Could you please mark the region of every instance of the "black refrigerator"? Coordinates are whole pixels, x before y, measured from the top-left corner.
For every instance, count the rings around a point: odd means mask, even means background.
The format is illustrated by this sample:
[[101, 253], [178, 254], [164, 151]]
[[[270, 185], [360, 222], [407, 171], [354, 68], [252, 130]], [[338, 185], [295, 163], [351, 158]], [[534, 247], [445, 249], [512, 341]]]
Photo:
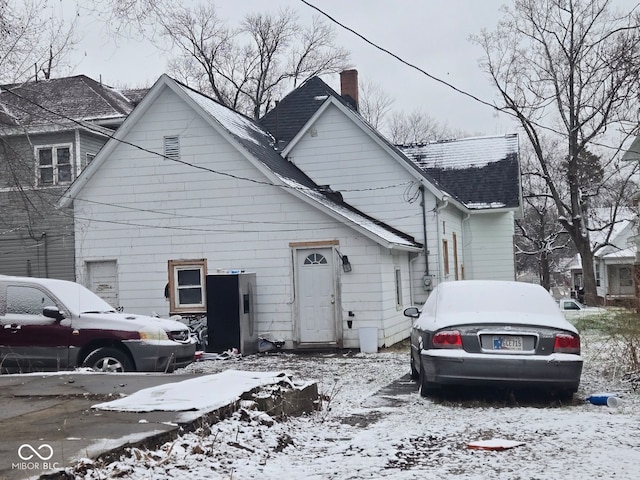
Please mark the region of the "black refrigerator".
[[207, 316], [208, 340], [206, 351], [220, 353], [235, 348], [243, 355], [250, 355], [258, 352], [258, 334], [255, 322], [255, 273], [238, 273], [233, 271], [206, 275]]

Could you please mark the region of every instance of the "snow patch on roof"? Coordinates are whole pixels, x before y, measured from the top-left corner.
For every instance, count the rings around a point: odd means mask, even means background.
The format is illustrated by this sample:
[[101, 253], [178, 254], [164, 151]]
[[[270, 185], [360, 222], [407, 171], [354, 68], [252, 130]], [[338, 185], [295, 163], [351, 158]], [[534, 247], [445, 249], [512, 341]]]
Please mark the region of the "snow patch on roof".
[[272, 145], [275, 141], [271, 136], [260, 128], [253, 120], [223, 105], [216, 101], [178, 83], [176, 83], [181, 89], [212, 117], [218, 121], [221, 125], [233, 135], [239, 138], [261, 146], [267, 142]]
[[430, 142], [425, 144], [401, 146], [402, 151], [411, 158], [423, 168], [438, 168], [457, 169], [478, 168], [504, 159], [510, 155], [516, 155], [518, 151], [518, 138], [516, 134], [512, 135], [477, 137]]
[[478, 202], [469, 202], [471, 203], [466, 203], [466, 206], [470, 209], [474, 210], [483, 209], [492, 209], [505, 208], [506, 206], [504, 203], [500, 202], [492, 202], [488, 203]]

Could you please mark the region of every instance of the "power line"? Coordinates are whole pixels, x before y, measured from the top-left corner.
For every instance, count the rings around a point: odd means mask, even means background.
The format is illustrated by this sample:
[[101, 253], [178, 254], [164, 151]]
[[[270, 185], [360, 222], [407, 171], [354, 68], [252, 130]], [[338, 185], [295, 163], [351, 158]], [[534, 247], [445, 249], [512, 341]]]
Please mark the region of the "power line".
[[[357, 31], [341, 22], [334, 17], [315, 5], [306, 0], [299, 0], [304, 4], [313, 9], [328, 19], [342, 28], [348, 31], [373, 47], [392, 57], [407, 66], [419, 72], [429, 78], [437, 82], [442, 84], [460, 94], [472, 99], [472, 100], [513, 117], [514, 119], [519, 120], [519, 116], [515, 113], [484, 100], [428, 72], [422, 68], [404, 59], [397, 54], [389, 50], [374, 42]], [[567, 133], [556, 130], [550, 126], [542, 125], [532, 120], [527, 119], [528, 123], [532, 125], [560, 136], [567, 137]], [[619, 152], [622, 148], [591, 141], [590, 144]]]
[[[301, 191], [311, 191], [323, 193], [320, 187], [314, 189], [301, 186], [292, 186], [285, 183], [281, 184], [275, 184], [271, 182], [244, 177], [198, 165], [153, 151], [129, 141], [114, 137], [116, 133], [110, 134], [105, 133], [103, 129], [99, 129], [89, 122], [82, 122], [77, 120], [62, 113], [57, 112], [26, 97], [18, 93], [11, 88], [5, 88], [2, 90], [8, 92], [17, 97], [24, 100], [48, 113], [69, 121], [90, 131], [104, 135], [110, 139], [137, 149], [146, 153], [154, 155], [162, 158], [171, 161], [211, 173], [257, 184], [291, 189]], [[348, 189], [340, 190], [343, 192], [358, 192], [384, 190], [403, 186], [407, 186], [410, 182], [402, 182], [397, 184], [357, 189]], [[282, 161], [287, 161], [284, 157]], [[65, 125], [60, 122], [59, 125]]]
[[[315, 226], [316, 229], [327, 229], [334, 228], [334, 222], [326, 222], [298, 220], [289, 222], [283, 221], [270, 221], [263, 219], [254, 221], [248, 220], [236, 220], [229, 218], [214, 216], [208, 216], [190, 215], [184, 212], [176, 213], [161, 210], [149, 209], [125, 205], [86, 199], [75, 199], [74, 201], [84, 202], [85, 203], [112, 207], [128, 211], [157, 214], [170, 218], [177, 218], [181, 219], [186, 218], [203, 221], [219, 221], [223, 225], [251, 225], [255, 224], [262, 225], [299, 225], [304, 224], [310, 226]], [[154, 225], [132, 224], [122, 221], [109, 221], [96, 218], [85, 218], [83, 220], [99, 222], [112, 223], [150, 228], [154, 228]], [[400, 217], [394, 217], [394, 220], [402, 220], [416, 217], [420, 214], [417, 213]], [[161, 226], [157, 228], [167, 229], [184, 230], [183, 227]], [[299, 229], [293, 228], [291, 229], [281, 229], [278, 231], [296, 231]], [[217, 229], [206, 229], [206, 231], [224, 231]], [[59, 198], [58, 194], [49, 194], [55, 198]], [[40, 192], [47, 196], [49, 193], [45, 191]], [[60, 211], [64, 216], [68, 215], [64, 211]], [[384, 221], [377, 221], [378, 224], [384, 224]], [[241, 230], [227, 230], [236, 232]]]
[[[458, 93], [468, 97], [475, 101], [490, 107], [496, 110], [503, 111], [495, 105], [483, 100], [476, 96], [457, 87], [452, 84], [429, 73], [420, 67], [405, 60], [393, 52], [375, 43], [355, 30], [342, 23], [318, 7], [305, 0], [300, 0], [305, 4], [329, 19], [329, 20], [358, 37], [368, 44], [381, 51], [389, 55], [407, 66], [416, 70], [429, 78], [446, 86]], [[511, 115], [509, 112], [504, 112]]]

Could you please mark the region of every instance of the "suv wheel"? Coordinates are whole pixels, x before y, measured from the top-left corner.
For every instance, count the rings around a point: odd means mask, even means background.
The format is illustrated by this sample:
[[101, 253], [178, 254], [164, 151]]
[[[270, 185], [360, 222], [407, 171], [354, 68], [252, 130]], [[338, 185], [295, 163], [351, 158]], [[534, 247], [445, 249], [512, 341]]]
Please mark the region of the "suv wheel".
[[127, 355], [122, 351], [118, 349], [109, 347], [105, 347], [92, 351], [83, 361], [82, 366], [90, 368], [95, 371], [108, 372], [121, 372], [132, 371], [133, 367], [131, 362]]

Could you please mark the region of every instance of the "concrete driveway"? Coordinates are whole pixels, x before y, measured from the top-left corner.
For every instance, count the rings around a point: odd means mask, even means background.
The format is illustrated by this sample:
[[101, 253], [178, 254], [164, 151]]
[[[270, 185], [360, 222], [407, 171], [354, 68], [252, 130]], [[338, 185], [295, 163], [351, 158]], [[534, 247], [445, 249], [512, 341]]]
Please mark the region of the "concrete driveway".
[[[195, 429], [200, 425], [228, 415], [236, 409], [236, 402], [209, 412], [192, 412], [158, 411], [139, 413], [109, 411], [93, 409], [93, 405], [129, 395], [139, 390], [199, 377], [205, 374], [128, 374], [59, 373], [55, 374], [0, 375], [0, 431], [4, 433], [0, 438], [0, 478], [9, 480], [39, 477], [44, 474], [59, 471], [80, 458], [116, 458], [123, 448], [133, 445], [159, 444], [174, 439], [179, 433]], [[294, 393], [286, 400], [299, 407], [306, 401], [308, 405], [317, 399], [317, 385], [312, 389]]]

